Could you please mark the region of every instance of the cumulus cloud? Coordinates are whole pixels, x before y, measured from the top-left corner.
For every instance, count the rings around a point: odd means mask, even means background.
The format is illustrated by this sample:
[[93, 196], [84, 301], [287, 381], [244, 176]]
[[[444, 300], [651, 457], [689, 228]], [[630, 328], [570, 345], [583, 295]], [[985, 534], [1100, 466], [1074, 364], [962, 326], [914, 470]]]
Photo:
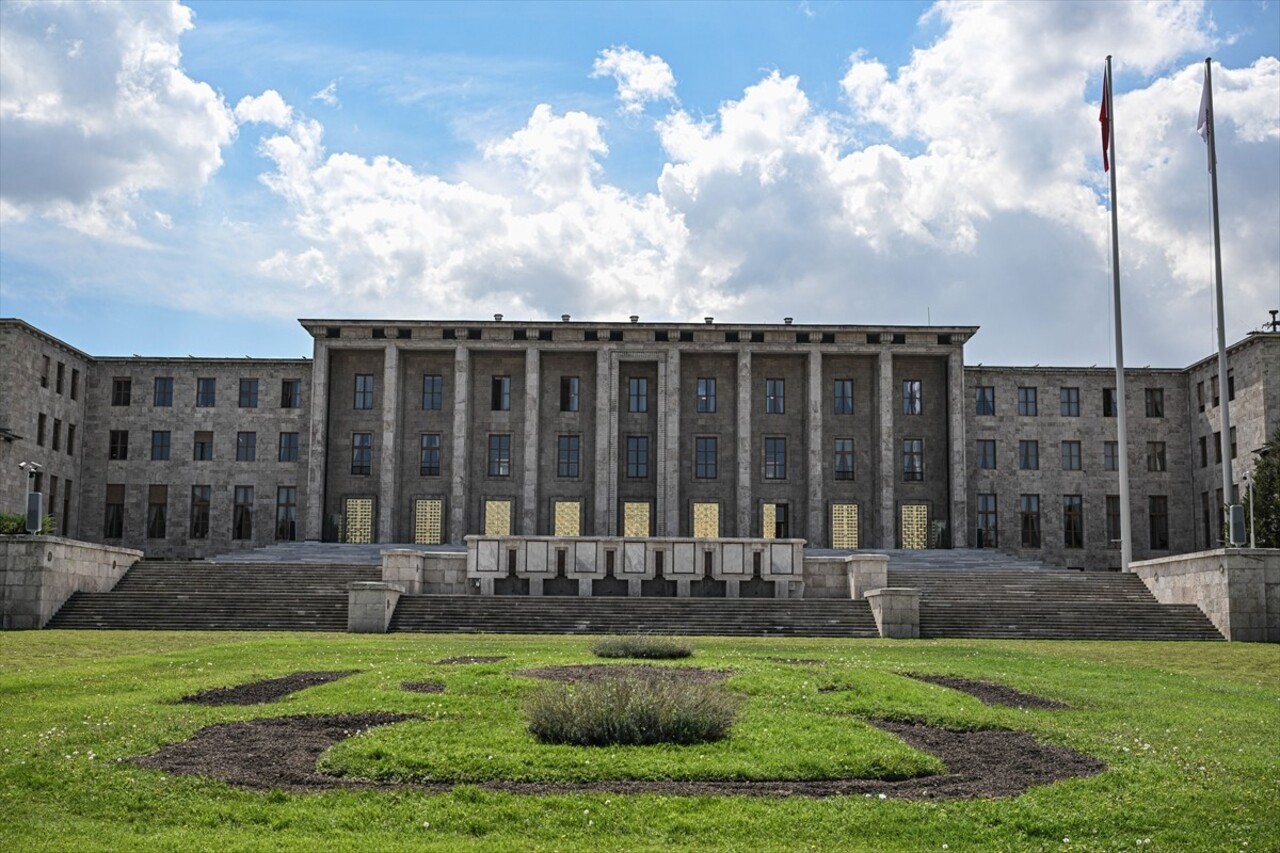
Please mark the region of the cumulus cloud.
[[340, 107], [340, 101], [337, 95], [338, 80], [333, 80], [322, 89], [318, 91], [311, 96], [311, 100], [315, 101], [319, 101], [331, 107]]
[[259, 96], [245, 96], [237, 104], [234, 110], [235, 119], [241, 123], [263, 123], [286, 129], [293, 121], [293, 110], [276, 90], [268, 89]]
[[617, 85], [617, 96], [621, 103], [620, 110], [625, 114], [640, 114], [648, 102], [662, 100], [676, 102], [675, 77], [666, 62], [656, 55], [647, 55], [624, 45], [607, 48], [600, 53], [593, 65], [592, 77], [613, 76]]
[[187, 76], [180, 66], [179, 37], [192, 27], [192, 11], [173, 2], [135, 3], [6, 3], [0, 6], [0, 120], [4, 127], [4, 144], [0, 148], [0, 214], [11, 221], [33, 215], [50, 217], [84, 233], [130, 240], [138, 194], [155, 189], [193, 191], [203, 187], [222, 164], [221, 149], [235, 137], [235, 121], [214, 89]]

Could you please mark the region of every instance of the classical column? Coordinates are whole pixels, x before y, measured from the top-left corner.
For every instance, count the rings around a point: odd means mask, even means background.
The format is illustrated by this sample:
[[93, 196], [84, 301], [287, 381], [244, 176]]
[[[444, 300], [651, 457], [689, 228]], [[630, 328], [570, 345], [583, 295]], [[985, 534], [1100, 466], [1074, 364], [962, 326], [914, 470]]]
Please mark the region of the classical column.
[[754, 504], [752, 491], [753, 455], [751, 420], [752, 396], [752, 375], [751, 350], [743, 349], [738, 352], [737, 401], [737, 443], [736, 450], [737, 472], [737, 537], [750, 537], [753, 529]]
[[540, 350], [530, 347], [525, 354], [524, 446], [523, 459], [522, 494], [519, 532], [525, 535], [537, 535], [538, 487], [538, 469], [540, 394]]
[[468, 467], [470, 392], [470, 366], [469, 349], [460, 343], [455, 350], [453, 393], [453, 447], [450, 461], [449, 542], [461, 545], [466, 532]]
[[613, 374], [611, 352], [607, 347], [600, 347], [597, 351], [595, 433], [595, 489], [594, 534], [598, 536], [616, 536], [616, 456], [614, 449], [617, 428], [616, 424], [617, 406], [616, 385]]
[[307, 453], [308, 465], [307, 479], [305, 539], [318, 541], [322, 538], [325, 497], [325, 473], [327, 462], [329, 370], [329, 348], [324, 338], [317, 337], [314, 342], [311, 383], [311, 410]]
[[810, 547], [826, 547], [830, 544], [825, 531], [824, 476], [824, 459], [827, 451], [823, 439], [823, 386], [822, 353], [816, 349], [809, 352], [808, 359], [807, 433], [808, 517], [805, 536]]
[[657, 536], [675, 537], [679, 534], [680, 505], [679, 494], [680, 472], [680, 454], [679, 427], [681, 386], [680, 377], [680, 351], [671, 348], [658, 363], [658, 424], [657, 449], [659, 464], [657, 468], [658, 477], [657, 490]]
[[384, 365], [381, 422], [380, 480], [377, 541], [387, 543], [396, 542], [396, 516], [398, 511], [399, 455], [399, 440], [398, 421], [401, 393], [399, 381], [399, 351], [395, 344], [389, 342], [384, 349]]
[[950, 516], [948, 528], [951, 546], [966, 546], [967, 516], [966, 469], [965, 453], [966, 449], [964, 407], [966, 403], [964, 389], [963, 351], [957, 348], [948, 357], [948, 432], [950, 440], [949, 454]]
[[895, 548], [896, 540], [895, 485], [899, 476], [897, 461], [899, 452], [894, 431], [894, 412], [900, 403], [894, 387], [892, 353], [886, 349], [879, 353], [879, 419], [880, 449], [879, 468], [880, 540], [874, 547]]

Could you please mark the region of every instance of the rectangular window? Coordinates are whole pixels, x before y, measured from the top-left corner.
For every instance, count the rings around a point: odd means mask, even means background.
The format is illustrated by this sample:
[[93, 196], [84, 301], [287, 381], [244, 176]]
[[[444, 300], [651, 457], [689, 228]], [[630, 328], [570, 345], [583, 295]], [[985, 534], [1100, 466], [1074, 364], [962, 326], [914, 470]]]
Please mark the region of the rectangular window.
[[488, 475], [492, 477], [509, 477], [511, 472], [511, 438], [509, 434], [490, 434], [489, 438], [488, 463]]
[[576, 478], [580, 476], [580, 435], [559, 435], [557, 441], [557, 476], [564, 478]]
[[442, 399], [443, 377], [438, 374], [423, 374], [422, 407], [424, 411], [437, 411], [442, 409]]
[[45, 354], [42, 358], [43, 365], [40, 384], [42, 388], [47, 388], [49, 385], [49, 375], [51, 363], [51, 358]]
[[197, 384], [196, 407], [214, 407], [216, 404], [216, 378], [197, 378]]
[[696, 380], [696, 412], [701, 413], [716, 413], [716, 379], [701, 377]]
[[511, 407], [511, 377], [506, 375], [491, 376], [491, 411], [509, 411]]
[[1082, 470], [1081, 446], [1081, 442], [1077, 441], [1063, 441], [1061, 444], [1062, 462], [1062, 470]]
[[1117, 441], [1104, 441], [1103, 463], [1104, 462], [1104, 471], [1119, 471], [1119, 449]]
[[1038, 459], [1038, 440], [1019, 440], [1019, 470], [1038, 470], [1039, 466]]
[[998, 547], [998, 527], [997, 496], [992, 493], [978, 493], [977, 498], [977, 547], [984, 548], [991, 548]]
[[1148, 388], [1144, 390], [1145, 408], [1146, 417], [1151, 418], [1164, 418], [1164, 406], [1163, 389], [1157, 388]]
[[1211, 517], [1209, 493], [1206, 491], [1202, 493], [1202, 528], [1203, 542], [1207, 548], [1212, 540], [1211, 531]]
[[236, 461], [249, 462], [255, 461], [256, 457], [256, 432], [248, 431], [237, 432]]
[[151, 459], [154, 461], [168, 461], [171, 457], [171, 435], [170, 431], [152, 431], [151, 438]]
[[1221, 431], [1215, 431], [1212, 438], [1214, 453], [1214, 460], [1215, 464], [1220, 465], [1223, 459], [1222, 450]]
[[352, 475], [370, 475], [372, 466], [372, 434], [367, 432], [352, 433], [351, 470]]
[[233, 520], [232, 539], [245, 541], [253, 539], [252, 526], [252, 514], [254, 499], [254, 488], [250, 486], [234, 486]]
[[[1236, 428], [1235, 426], [1231, 426], [1229, 432], [1229, 436], [1230, 454], [1232, 459], [1236, 459], [1237, 453]], [[56, 426], [57, 422], [55, 420], [55, 445], [54, 449], [56, 449]]]
[[764, 442], [764, 479], [779, 480], [787, 478], [787, 441], [785, 437], [765, 437]]
[[213, 433], [210, 431], [198, 431], [194, 434], [193, 457], [193, 461], [210, 461], [214, 459], [213, 444]]
[[1120, 504], [1120, 497], [1116, 495], [1105, 495], [1105, 531], [1107, 548], [1118, 548], [1122, 540], [1122, 532]]
[[1150, 544], [1151, 550], [1169, 550], [1168, 503], [1167, 495], [1150, 495], [1149, 500], [1149, 522]]
[[850, 438], [836, 438], [835, 443], [834, 474], [834, 480], [854, 480], [854, 440]]
[[[56, 381], [55, 390], [57, 394], [61, 395], [64, 391], [65, 369], [65, 362], [58, 362], [56, 366]], [[53, 501], [51, 497], [50, 502], [52, 506]]]
[[903, 480], [907, 482], [924, 480], [923, 465], [923, 439], [904, 439], [903, 444], [902, 460], [903, 470]]
[[1038, 494], [1021, 494], [1020, 499], [1020, 514], [1021, 548], [1041, 548], [1041, 540], [1040, 498]]
[[1207, 440], [1206, 436], [1200, 436], [1198, 441], [1200, 462], [1200, 467], [1207, 467]]
[[773, 379], [766, 379], [765, 410], [767, 414], [783, 414], [785, 410], [785, 380], [778, 378]]
[[834, 415], [850, 415], [854, 414], [853, 393], [853, 379], [836, 379], [833, 386], [834, 400]]
[[1060, 390], [1060, 414], [1064, 417], [1080, 417], [1080, 395], [1078, 387], [1062, 387]]
[[356, 374], [354, 378], [354, 403], [353, 408], [357, 410], [372, 410], [374, 406], [374, 374]]
[[1146, 460], [1148, 472], [1163, 472], [1167, 471], [1166, 446], [1165, 442], [1148, 442]]
[[1017, 389], [1018, 399], [1018, 416], [1038, 416], [1038, 387], [1020, 387]]
[[62, 420], [55, 418], [53, 421], [51, 447], [52, 451], [59, 451], [61, 448], [61, 438]]
[[976, 414], [980, 416], [990, 416], [995, 414], [994, 393], [994, 386], [976, 386], [975, 395]]
[[301, 408], [301, 390], [302, 382], [298, 379], [283, 379], [281, 385], [281, 408], [290, 409], [294, 409]]
[[441, 476], [441, 435], [437, 433], [429, 433], [420, 435], [420, 476]]
[[977, 467], [980, 469], [996, 469], [996, 441], [992, 439], [980, 439], [976, 441], [976, 453]]
[[648, 459], [648, 436], [627, 436], [626, 474], [627, 478], [642, 479], [648, 477], [649, 464]]
[[922, 415], [922, 386], [920, 380], [903, 380], [902, 385], [903, 415]]
[[1205, 402], [1204, 385], [1203, 381], [1197, 382], [1196, 392], [1198, 408], [1198, 411], [1203, 412], [1205, 411]]
[[210, 524], [211, 485], [194, 485], [191, 490], [190, 529], [190, 539], [208, 539]]
[[578, 412], [580, 408], [580, 379], [576, 376], [562, 376], [560, 383], [560, 412]]
[[43, 447], [45, 443], [45, 436], [47, 425], [47, 415], [39, 412], [37, 420], [37, 431], [36, 442], [37, 446]]
[[113, 379], [111, 403], [112, 406], [129, 406], [131, 403], [131, 378], [127, 377], [117, 377]]
[[153, 398], [153, 407], [172, 407], [173, 403], [173, 377], [157, 377], [154, 379]]
[[256, 408], [258, 404], [259, 381], [256, 379], [249, 379], [241, 378], [239, 381], [239, 387], [238, 404], [240, 408]]
[[644, 377], [628, 377], [628, 411], [634, 413], [644, 413], [648, 411], [648, 380]]
[[695, 479], [714, 479], [718, 476], [717, 465], [718, 439], [712, 435], [704, 437], [695, 437]]
[[1083, 533], [1084, 528], [1083, 519], [1083, 501], [1081, 495], [1063, 495], [1063, 518], [1064, 548], [1082, 548], [1084, 540]]
[[762, 538], [784, 539], [789, 538], [789, 505], [784, 503], [763, 503], [762, 508]]
[[68, 455], [73, 455], [76, 431], [76, 424], [69, 424], [67, 430], [66, 451]]
[[106, 489], [103, 535], [105, 539], [118, 539], [123, 538], [125, 495], [125, 484], [107, 484]]
[[146, 536], [150, 539], [162, 539], [166, 537], [167, 517], [167, 485], [152, 484], [148, 488], [148, 503]]
[[1215, 374], [1210, 377], [1212, 405], [1216, 407], [1220, 405], [1220, 393], [1219, 378], [1217, 374]]
[[297, 462], [299, 457], [299, 433], [295, 432], [281, 432], [279, 435], [278, 450], [278, 461], [283, 462]]
[[278, 486], [277, 491], [276, 523], [275, 538], [279, 541], [294, 541], [296, 537], [297, 490], [295, 486]]
[[128, 456], [128, 438], [129, 434], [127, 430], [111, 430], [109, 433], [109, 459], [114, 460], [127, 460]]
[[1102, 416], [1108, 418], [1113, 418], [1118, 416], [1118, 403], [1117, 392], [1115, 388], [1104, 388], [1102, 392]]
[[1228, 401], [1234, 401], [1235, 397], [1235, 386], [1233, 370], [1228, 370], [1227, 380], [1228, 392]]
[[70, 396], [72, 400], [78, 400], [80, 372], [78, 368], [72, 368], [71, 377]]

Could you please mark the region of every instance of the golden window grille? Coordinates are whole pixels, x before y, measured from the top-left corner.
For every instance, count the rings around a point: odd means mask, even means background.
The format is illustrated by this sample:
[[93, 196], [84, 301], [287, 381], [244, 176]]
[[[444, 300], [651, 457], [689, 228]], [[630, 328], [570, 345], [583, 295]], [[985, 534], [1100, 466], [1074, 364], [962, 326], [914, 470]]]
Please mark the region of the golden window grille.
[[512, 502], [508, 500], [489, 500], [485, 502], [484, 521], [484, 534], [488, 536], [506, 536], [511, 535], [511, 524]]
[[928, 506], [919, 504], [909, 504], [901, 506], [901, 525], [902, 549], [924, 549], [928, 547]]
[[414, 540], [416, 544], [442, 544], [442, 515], [443, 501], [439, 499], [419, 499], [415, 501]]
[[772, 503], [764, 503], [762, 506], [762, 513], [761, 538], [770, 539], [776, 538], [776, 505]]
[[373, 498], [348, 498], [345, 502], [346, 532], [346, 542], [354, 544], [369, 544], [372, 540], [372, 516]]
[[859, 520], [858, 506], [854, 504], [842, 504], [838, 503], [831, 506], [832, 548], [853, 549], [858, 548]]
[[720, 527], [719, 504], [701, 502], [693, 504], [693, 535], [697, 538], [717, 538], [720, 534]]
[[650, 526], [650, 508], [648, 502], [624, 502], [623, 508], [624, 524], [623, 536], [630, 538], [643, 538], [649, 536]]
[[554, 535], [564, 537], [575, 537], [581, 535], [580, 528], [580, 501], [555, 501], [554, 506]]

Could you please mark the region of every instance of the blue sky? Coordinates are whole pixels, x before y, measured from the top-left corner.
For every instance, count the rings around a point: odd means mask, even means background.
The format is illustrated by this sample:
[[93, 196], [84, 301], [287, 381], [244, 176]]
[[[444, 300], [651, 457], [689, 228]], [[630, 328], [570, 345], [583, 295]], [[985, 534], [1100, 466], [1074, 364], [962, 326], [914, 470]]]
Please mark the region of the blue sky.
[[93, 354], [298, 356], [310, 351], [296, 317], [547, 318], [678, 320], [922, 323], [981, 325], [967, 353], [970, 363], [1110, 363], [1109, 228], [1096, 118], [1103, 56], [1115, 54], [1120, 234], [1128, 364], [1184, 365], [1214, 348], [1205, 150], [1194, 129], [1205, 55], [1214, 55], [1229, 338], [1240, 338], [1280, 305], [1280, 19], [1276, 2], [1184, 3], [250, 3], [31, 4], [0, 2], [0, 307]]

